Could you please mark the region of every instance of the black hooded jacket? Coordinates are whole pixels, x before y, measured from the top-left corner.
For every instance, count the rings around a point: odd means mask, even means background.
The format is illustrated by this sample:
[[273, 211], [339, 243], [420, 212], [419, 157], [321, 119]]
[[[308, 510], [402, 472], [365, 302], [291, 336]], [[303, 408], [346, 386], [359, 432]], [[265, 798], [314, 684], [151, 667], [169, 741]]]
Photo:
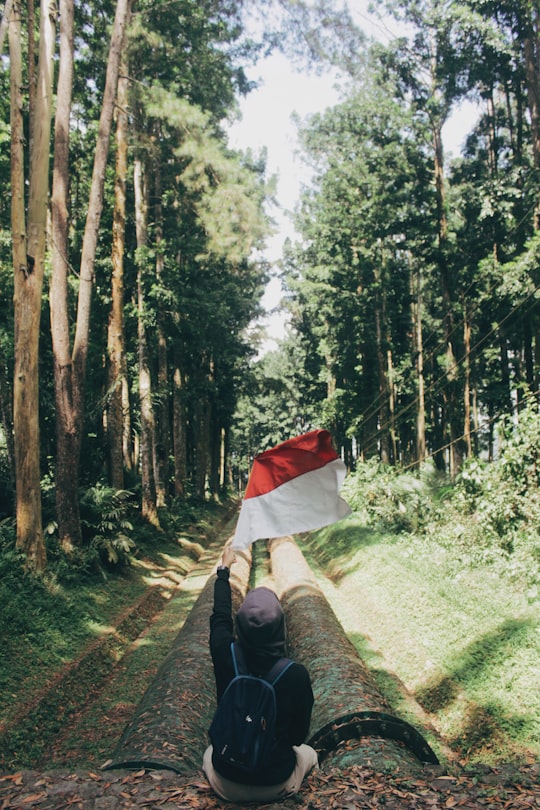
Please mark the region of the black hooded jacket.
[[[277, 736], [278, 744], [266, 771], [262, 777], [252, 776], [236, 768], [213, 761], [214, 768], [225, 778], [238, 783], [272, 785], [284, 782], [291, 774], [296, 764], [296, 758], [292, 746], [301, 744], [305, 741], [309, 728], [313, 703], [313, 695], [309, 675], [304, 665], [294, 663], [281, 677], [275, 687], [277, 710]], [[230, 646], [234, 638], [234, 631], [229, 573], [225, 568], [218, 571], [214, 589], [214, 604], [210, 622], [210, 648], [214, 669], [218, 702], [234, 675], [234, 668]], [[281, 644], [277, 644], [275, 636], [262, 654], [246, 644], [249, 640], [242, 631], [241, 621], [238, 629], [247, 664], [252, 674], [263, 675], [268, 673], [276, 659], [285, 654], [284, 622]]]

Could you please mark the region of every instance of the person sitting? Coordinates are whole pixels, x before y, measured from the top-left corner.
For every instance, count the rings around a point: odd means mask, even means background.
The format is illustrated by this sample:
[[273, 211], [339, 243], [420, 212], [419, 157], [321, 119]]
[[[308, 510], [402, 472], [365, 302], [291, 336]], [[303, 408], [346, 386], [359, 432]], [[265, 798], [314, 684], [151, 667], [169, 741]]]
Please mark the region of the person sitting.
[[[275, 685], [276, 711], [275, 742], [262, 770], [250, 772], [226, 761], [210, 746], [206, 749], [203, 759], [203, 769], [212, 788], [223, 799], [235, 802], [266, 802], [290, 796], [299, 790], [305, 776], [318, 764], [316, 751], [304, 742], [309, 729], [314, 699], [308, 670], [301, 664], [293, 662], [281, 674]], [[286, 627], [284, 613], [277, 595], [266, 586], [249, 590], [235, 617], [237, 642], [250, 674], [263, 677], [269, 673], [276, 661], [286, 656]], [[235, 666], [231, 645], [235, 641], [229, 578], [230, 568], [236, 560], [234, 550], [228, 545], [224, 551], [215, 582], [213, 611], [210, 620], [210, 650], [213, 663], [218, 704], [235, 675]]]

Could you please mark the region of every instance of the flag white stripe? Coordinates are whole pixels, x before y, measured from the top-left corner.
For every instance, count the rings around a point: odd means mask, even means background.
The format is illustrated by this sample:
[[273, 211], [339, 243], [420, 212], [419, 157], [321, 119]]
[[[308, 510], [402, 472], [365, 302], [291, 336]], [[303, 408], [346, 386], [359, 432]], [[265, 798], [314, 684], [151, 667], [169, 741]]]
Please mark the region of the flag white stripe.
[[350, 507], [337, 493], [343, 482], [346, 474], [346, 468], [342, 460], [338, 458], [322, 467], [301, 475], [286, 482], [267, 493], [243, 500], [232, 548], [246, 548], [254, 541], [258, 539], [284, 536], [323, 527], [339, 520], [351, 513]]

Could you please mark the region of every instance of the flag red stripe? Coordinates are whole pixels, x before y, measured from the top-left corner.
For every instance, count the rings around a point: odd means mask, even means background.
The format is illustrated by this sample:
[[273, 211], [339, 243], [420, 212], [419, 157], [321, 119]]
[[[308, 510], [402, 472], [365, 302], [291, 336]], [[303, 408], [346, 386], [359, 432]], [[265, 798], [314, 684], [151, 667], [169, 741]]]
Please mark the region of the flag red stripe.
[[260, 496], [301, 475], [321, 468], [339, 457], [332, 446], [330, 433], [325, 430], [317, 430], [293, 438], [255, 457], [245, 494], [244, 499]]

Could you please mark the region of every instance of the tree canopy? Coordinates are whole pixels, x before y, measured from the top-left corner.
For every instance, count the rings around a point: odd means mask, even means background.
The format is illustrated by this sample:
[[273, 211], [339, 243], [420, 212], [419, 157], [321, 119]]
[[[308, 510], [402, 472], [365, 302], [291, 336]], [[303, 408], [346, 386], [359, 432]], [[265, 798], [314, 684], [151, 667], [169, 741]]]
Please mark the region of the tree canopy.
[[[400, 35], [386, 43], [370, 41], [347, 7], [335, 2], [220, 0], [127, 3], [61, 1], [58, 14], [43, 0], [39, 7], [6, 2], [3, 16], [0, 121], [0, 155], [0, 517], [17, 517], [17, 545], [36, 571], [47, 565], [44, 528], [54, 534], [71, 560], [85, 543], [79, 508], [83, 491], [100, 484], [133, 492], [144, 519], [160, 529], [160, 512], [177, 500], [218, 498], [241, 491], [254, 454], [310, 427], [328, 427], [350, 470], [367, 457], [414, 469], [429, 459], [454, 476], [473, 455], [496, 455], [496, 425], [539, 398], [538, 254], [540, 126], [538, 11], [530, 3], [469, 0], [379, 0], [375, 9], [400, 21]], [[341, 77], [341, 102], [301, 123], [301, 148], [314, 173], [295, 214], [298, 238], [287, 245], [281, 265], [289, 323], [288, 337], [275, 352], [260, 357], [255, 323], [270, 270], [264, 254], [273, 189], [262, 155], [230, 149], [226, 125], [237, 113], [238, 99], [252, 89], [246, 66], [276, 46], [312, 70], [337, 69]], [[473, 101], [480, 113], [459, 157], [447, 160], [443, 127], [463, 101]]]

